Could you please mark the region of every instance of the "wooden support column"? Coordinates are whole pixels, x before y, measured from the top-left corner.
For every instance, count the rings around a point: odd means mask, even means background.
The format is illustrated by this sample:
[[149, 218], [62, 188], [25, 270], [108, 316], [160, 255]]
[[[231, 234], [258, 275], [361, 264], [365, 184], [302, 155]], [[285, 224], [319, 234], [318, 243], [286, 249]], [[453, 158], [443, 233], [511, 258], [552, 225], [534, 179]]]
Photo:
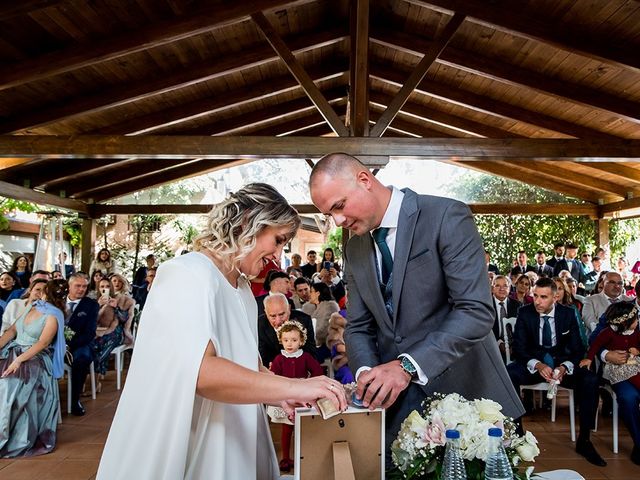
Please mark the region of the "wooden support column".
[[350, 87], [349, 94], [350, 105], [349, 114], [349, 123], [351, 136], [369, 137], [369, 64], [368, 60], [369, 40], [369, 0], [351, 0], [351, 13], [350, 17], [351, 29]]
[[595, 239], [596, 245], [603, 248], [609, 252], [609, 245], [610, 241], [609, 234], [610, 236], [609, 220], [605, 219], [596, 219], [595, 222], [596, 231], [595, 235]]
[[96, 226], [94, 218], [82, 218], [82, 233], [81, 256], [81, 265], [80, 270], [90, 275], [93, 274], [89, 270], [91, 262], [94, 257], [94, 247], [96, 239]]
[[251, 17], [265, 38], [282, 60], [287, 68], [299, 83], [309, 98], [320, 112], [335, 133], [340, 136], [348, 136], [349, 132], [329, 103], [300, 63], [262, 12], [259, 12], [251, 15]]

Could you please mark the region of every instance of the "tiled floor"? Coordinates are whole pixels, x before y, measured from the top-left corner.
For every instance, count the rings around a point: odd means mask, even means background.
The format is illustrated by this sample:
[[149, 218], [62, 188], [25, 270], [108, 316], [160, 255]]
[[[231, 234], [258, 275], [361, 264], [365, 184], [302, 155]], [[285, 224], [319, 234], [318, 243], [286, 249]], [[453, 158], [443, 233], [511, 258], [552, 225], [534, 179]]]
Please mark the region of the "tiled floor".
[[[63, 422], [59, 427], [57, 448], [50, 454], [29, 459], [9, 460], [0, 460], [0, 480], [89, 480], [95, 478], [99, 460], [120, 394], [115, 387], [115, 375], [111, 372], [104, 383], [103, 391], [96, 400], [82, 399], [88, 413], [83, 417], [63, 416]], [[559, 401], [557, 423], [551, 423], [549, 411], [539, 410], [530, 418], [525, 420], [525, 428], [530, 429], [540, 441], [541, 454], [535, 464], [536, 471], [563, 469], [575, 470], [588, 480], [623, 480], [640, 479], [640, 467], [633, 464], [629, 459], [632, 443], [624, 426], [620, 425], [620, 454], [612, 454], [611, 418], [601, 419], [599, 431], [592, 434], [592, 439], [599, 452], [608, 461], [608, 466], [603, 468], [593, 466], [574, 452], [574, 445], [570, 440], [568, 413], [565, 402]], [[279, 446], [279, 426], [273, 429], [277, 449]], [[63, 400], [66, 388], [62, 388]]]

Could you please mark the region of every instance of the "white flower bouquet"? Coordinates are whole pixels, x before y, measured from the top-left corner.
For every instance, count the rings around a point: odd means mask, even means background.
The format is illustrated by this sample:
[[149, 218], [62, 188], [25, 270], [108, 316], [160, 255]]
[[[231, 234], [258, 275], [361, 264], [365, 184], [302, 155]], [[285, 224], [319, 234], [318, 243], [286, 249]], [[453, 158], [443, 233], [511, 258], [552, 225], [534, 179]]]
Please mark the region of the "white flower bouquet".
[[465, 462], [468, 480], [483, 480], [485, 463], [488, 452], [488, 429], [494, 427], [502, 428], [505, 449], [514, 469], [514, 478], [522, 480], [530, 477], [533, 467], [521, 473], [517, 467], [520, 461], [532, 462], [540, 452], [535, 437], [529, 431], [522, 437], [515, 434], [516, 427], [512, 419], [504, 416], [501, 412], [502, 408], [497, 402], [484, 399], [470, 401], [457, 394], [444, 395], [437, 393], [423, 402], [424, 410], [422, 414], [414, 411], [404, 420], [397, 438], [392, 445], [392, 458], [395, 468], [386, 474], [388, 479], [440, 480], [446, 440], [445, 433], [447, 429], [457, 429], [460, 433], [460, 449]]

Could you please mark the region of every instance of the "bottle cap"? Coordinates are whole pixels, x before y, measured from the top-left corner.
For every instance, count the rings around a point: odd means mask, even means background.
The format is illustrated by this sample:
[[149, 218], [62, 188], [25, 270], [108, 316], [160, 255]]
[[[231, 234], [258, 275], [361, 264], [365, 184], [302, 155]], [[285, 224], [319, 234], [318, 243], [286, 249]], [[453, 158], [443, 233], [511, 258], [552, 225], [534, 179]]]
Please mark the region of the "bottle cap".
[[459, 431], [454, 429], [449, 429], [451, 430], [446, 430], [446, 438], [449, 439], [456, 439], [460, 438], [460, 433]]
[[488, 431], [488, 435], [492, 437], [502, 437], [502, 429], [498, 428], [489, 428]]

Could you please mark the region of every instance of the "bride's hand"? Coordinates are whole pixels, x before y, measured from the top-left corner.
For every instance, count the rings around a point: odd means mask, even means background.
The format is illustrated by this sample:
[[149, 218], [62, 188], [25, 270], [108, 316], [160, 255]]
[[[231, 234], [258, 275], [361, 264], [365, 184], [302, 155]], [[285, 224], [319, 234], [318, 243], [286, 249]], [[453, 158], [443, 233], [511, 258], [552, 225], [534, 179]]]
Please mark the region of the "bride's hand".
[[292, 414], [296, 406], [304, 406], [311, 405], [317, 408], [317, 400], [321, 398], [327, 398], [334, 404], [335, 408], [342, 412], [348, 407], [345, 391], [341, 383], [325, 376], [319, 376], [297, 380], [295, 385], [294, 396], [281, 404], [284, 410], [292, 419]]

